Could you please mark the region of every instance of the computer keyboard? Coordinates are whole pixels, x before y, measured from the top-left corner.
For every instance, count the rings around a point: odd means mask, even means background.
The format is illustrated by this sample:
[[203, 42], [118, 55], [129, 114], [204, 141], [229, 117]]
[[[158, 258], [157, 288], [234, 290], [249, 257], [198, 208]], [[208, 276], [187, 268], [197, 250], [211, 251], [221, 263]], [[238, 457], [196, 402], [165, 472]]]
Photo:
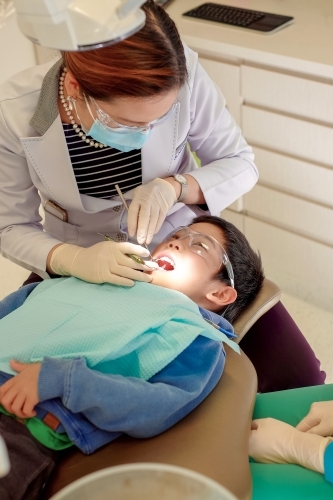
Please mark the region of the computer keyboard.
[[211, 21], [239, 27], [251, 29], [266, 32], [272, 32], [292, 22], [293, 18], [289, 16], [285, 16], [252, 10], [218, 4], [212, 3], [205, 3], [183, 14], [185, 16], [193, 18]]

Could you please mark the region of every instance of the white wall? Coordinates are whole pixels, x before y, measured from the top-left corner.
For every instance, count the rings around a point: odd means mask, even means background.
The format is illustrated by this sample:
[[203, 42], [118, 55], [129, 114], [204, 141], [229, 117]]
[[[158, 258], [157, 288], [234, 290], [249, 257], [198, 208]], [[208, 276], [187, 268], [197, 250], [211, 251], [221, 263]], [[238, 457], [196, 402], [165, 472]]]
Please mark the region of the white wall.
[[[23, 70], [36, 64], [36, 58], [33, 44], [21, 34], [17, 26], [15, 16], [12, 16], [0, 30], [0, 84], [13, 75]], [[0, 256], [0, 299], [20, 286], [29, 273], [24, 269], [12, 263]]]

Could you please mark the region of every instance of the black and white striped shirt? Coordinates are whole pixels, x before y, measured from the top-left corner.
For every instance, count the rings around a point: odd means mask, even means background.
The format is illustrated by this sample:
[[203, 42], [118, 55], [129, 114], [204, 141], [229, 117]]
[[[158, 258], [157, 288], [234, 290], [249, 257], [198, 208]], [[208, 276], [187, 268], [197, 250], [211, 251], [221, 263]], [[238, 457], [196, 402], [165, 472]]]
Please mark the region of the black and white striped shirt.
[[97, 148], [88, 144], [81, 139], [70, 124], [63, 124], [63, 127], [70, 158], [78, 187], [80, 193], [99, 198], [103, 198], [107, 199], [118, 194], [114, 184], [119, 184], [120, 189], [124, 193], [142, 184], [141, 150], [135, 150], [125, 153], [111, 147]]

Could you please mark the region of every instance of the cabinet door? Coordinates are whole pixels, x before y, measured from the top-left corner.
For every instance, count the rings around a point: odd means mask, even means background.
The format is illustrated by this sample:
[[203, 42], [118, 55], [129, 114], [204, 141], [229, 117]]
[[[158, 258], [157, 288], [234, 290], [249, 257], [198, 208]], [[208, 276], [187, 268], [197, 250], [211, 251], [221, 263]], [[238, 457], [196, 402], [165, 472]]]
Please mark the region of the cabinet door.
[[253, 104], [278, 111], [328, 123], [333, 125], [333, 83], [325, 83], [301, 77], [249, 66], [243, 64], [241, 69], [242, 87], [242, 96], [246, 104]]
[[333, 197], [332, 193], [333, 181], [333, 169], [305, 161], [294, 158], [258, 147], [254, 147], [255, 161], [259, 171], [259, 183], [302, 198], [328, 206], [333, 208]]
[[226, 100], [226, 104], [228, 109], [234, 118], [237, 124], [240, 126], [240, 66], [218, 61], [208, 59], [203, 57], [199, 57], [199, 61], [207, 73], [218, 86], [222, 92]]
[[250, 217], [244, 217], [244, 231], [252, 247], [260, 250], [264, 266], [266, 276], [274, 281], [287, 293], [297, 296], [322, 308], [332, 310], [333, 296], [333, 248], [301, 236]]
[[245, 105], [242, 105], [242, 116], [243, 132], [245, 137], [251, 145], [263, 146], [274, 151], [284, 153], [291, 156], [317, 163], [333, 167], [333, 128], [313, 123]]
[[246, 213], [257, 218], [289, 230], [289, 231], [318, 241], [333, 246], [333, 209], [298, 198], [263, 186], [257, 185], [248, 193], [243, 197], [244, 201], [244, 206]]

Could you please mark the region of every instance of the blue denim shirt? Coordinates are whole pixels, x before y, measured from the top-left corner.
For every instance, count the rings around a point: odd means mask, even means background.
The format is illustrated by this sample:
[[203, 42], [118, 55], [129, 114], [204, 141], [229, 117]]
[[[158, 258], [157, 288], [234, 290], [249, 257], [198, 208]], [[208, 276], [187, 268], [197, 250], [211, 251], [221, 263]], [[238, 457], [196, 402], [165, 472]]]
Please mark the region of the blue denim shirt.
[[[82, 452], [89, 454], [124, 433], [141, 438], [154, 436], [168, 429], [195, 408], [213, 389], [221, 377], [225, 362], [225, 352], [221, 343], [199, 336], [194, 342], [166, 367], [147, 381], [137, 378], [103, 374], [88, 368], [83, 357], [68, 360], [44, 358], [41, 368], [38, 387], [40, 402], [35, 409], [42, 420], [48, 411], [55, 415], [61, 423], [56, 432], [66, 432], [71, 440]], [[11, 294], [0, 302], [0, 319], [21, 306], [37, 284], [30, 284]], [[234, 337], [233, 330], [230, 324], [218, 315], [200, 308], [201, 314], [207, 319], [218, 325], [220, 329], [230, 337]], [[0, 372], [0, 385], [10, 378], [10, 375]]]

